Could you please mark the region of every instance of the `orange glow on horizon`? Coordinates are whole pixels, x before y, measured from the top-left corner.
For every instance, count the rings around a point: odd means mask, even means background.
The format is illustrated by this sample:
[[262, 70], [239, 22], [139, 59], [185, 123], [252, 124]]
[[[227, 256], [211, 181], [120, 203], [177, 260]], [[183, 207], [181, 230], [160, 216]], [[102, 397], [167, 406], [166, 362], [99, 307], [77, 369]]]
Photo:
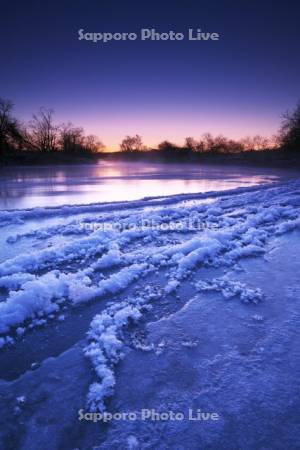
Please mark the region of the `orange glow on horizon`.
[[167, 140], [179, 146], [182, 146], [186, 137], [192, 137], [199, 141], [204, 133], [209, 133], [215, 136], [222, 135], [230, 139], [239, 140], [248, 136], [260, 135], [268, 138], [277, 133], [279, 126], [279, 121], [275, 117], [274, 120], [267, 119], [263, 122], [259, 122], [257, 118], [250, 120], [239, 118], [228, 118], [223, 120], [198, 120], [194, 118], [189, 119], [180, 117], [168, 118], [155, 118], [151, 117], [147, 118], [131, 119], [117, 118], [103, 118], [82, 121], [78, 118], [75, 123], [81, 123], [87, 134], [95, 134], [102, 141], [105, 146], [105, 152], [115, 152], [120, 150], [120, 145], [122, 141], [127, 135], [132, 136], [137, 134], [141, 136], [146, 147], [156, 149], [160, 142]]
[[[161, 108], [156, 112], [138, 108], [134, 113], [127, 111], [120, 107], [119, 111], [113, 110], [104, 112], [97, 109], [91, 109], [83, 108], [80, 112], [76, 110], [67, 108], [55, 111], [55, 120], [57, 124], [70, 122], [76, 126], [82, 127], [86, 135], [93, 134], [105, 145], [105, 152], [114, 152], [119, 151], [121, 142], [127, 135], [132, 136], [137, 134], [141, 136], [145, 146], [155, 149], [163, 141], [167, 140], [179, 146], [183, 145], [186, 137], [192, 137], [199, 141], [205, 132], [215, 136], [222, 135], [230, 139], [239, 140], [248, 136], [260, 135], [269, 138], [278, 132], [280, 121], [280, 113], [265, 111], [244, 111], [240, 114], [232, 107], [226, 115], [219, 110], [202, 111], [178, 109], [169, 111], [165, 108]], [[30, 114], [25, 120], [30, 120]]]

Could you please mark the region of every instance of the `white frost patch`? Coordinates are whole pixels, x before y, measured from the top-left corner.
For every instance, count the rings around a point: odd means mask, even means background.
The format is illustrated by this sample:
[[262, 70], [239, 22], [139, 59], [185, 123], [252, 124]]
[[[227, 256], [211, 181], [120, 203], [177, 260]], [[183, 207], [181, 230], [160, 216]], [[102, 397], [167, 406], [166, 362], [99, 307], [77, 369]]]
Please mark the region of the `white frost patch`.
[[263, 298], [263, 294], [261, 289], [257, 288], [253, 289], [245, 284], [238, 281], [231, 281], [225, 277], [223, 278], [214, 279], [211, 281], [200, 281], [195, 284], [196, 289], [201, 292], [202, 291], [214, 291], [221, 292], [223, 296], [227, 299], [238, 297], [242, 301], [246, 303], [256, 303], [260, 302]]
[[114, 367], [120, 359], [124, 357], [123, 350], [125, 346], [123, 332], [130, 323], [136, 323], [142, 316], [143, 311], [149, 310], [149, 301], [160, 298], [162, 294], [154, 289], [150, 286], [146, 286], [143, 291], [143, 295], [136, 297], [130, 297], [120, 303], [114, 304], [105, 309], [102, 313], [95, 316], [91, 323], [88, 333], [88, 339], [89, 343], [83, 352], [90, 360], [99, 381], [93, 383], [90, 387], [87, 399], [88, 407], [90, 411], [98, 411], [102, 412], [106, 410], [105, 401], [108, 397], [113, 395], [115, 383]]
[[197, 265], [201, 263], [205, 263], [209, 260], [213, 258], [220, 253], [223, 247], [221, 243], [216, 239], [206, 238], [198, 242], [198, 247], [191, 252], [181, 258], [178, 263], [178, 268], [176, 274], [177, 277], [180, 278], [184, 277], [190, 270], [194, 269]]
[[114, 393], [115, 379], [113, 367], [123, 356], [121, 351], [123, 347], [122, 334], [122, 330], [128, 325], [130, 321], [134, 322], [140, 319], [142, 306], [145, 301], [140, 299], [135, 306], [122, 303], [118, 305], [119, 309], [113, 307], [109, 308], [100, 314], [95, 316], [91, 324], [88, 334], [89, 344], [85, 350], [85, 354], [91, 361], [99, 381], [92, 384], [90, 387], [87, 400], [88, 406], [90, 411], [105, 411], [105, 399], [111, 396]]
[[128, 450], [138, 450], [140, 447], [138, 439], [135, 436], [131, 435], [127, 438], [127, 440]]
[[259, 322], [263, 322], [264, 319], [263, 316], [256, 314], [252, 316], [252, 319]]
[[[52, 271], [38, 277], [36, 276], [22, 284], [21, 289], [14, 291], [10, 291], [9, 295], [6, 301], [0, 303], [0, 333], [3, 334], [9, 332], [10, 328], [20, 325], [27, 320], [31, 320], [30, 328], [46, 323], [46, 317], [58, 312], [60, 308], [60, 304], [68, 300], [73, 303], [87, 302], [98, 297], [102, 297], [109, 294], [117, 294], [126, 288], [136, 279], [146, 273], [148, 266], [147, 264], [135, 264], [125, 268], [105, 279], [101, 280], [97, 285], [91, 285], [91, 280], [87, 274], [91, 274], [91, 269], [88, 269], [74, 273], [65, 274], [58, 271]], [[61, 315], [59, 320], [63, 320]]]
[[175, 291], [180, 284], [179, 281], [175, 280], [170, 280], [166, 286], [165, 285], [165, 289], [164, 289], [167, 294], [171, 294], [170, 293]]
[[120, 264], [122, 260], [121, 257], [121, 252], [118, 250], [110, 250], [107, 254], [103, 255], [93, 266], [94, 269], [99, 269], [108, 268], [116, 266]]
[[38, 279], [26, 282], [22, 285], [22, 289], [17, 291], [11, 291], [8, 299], [4, 302], [0, 303], [0, 332], [5, 333], [9, 331], [10, 327], [15, 326], [23, 322], [27, 319], [32, 318], [39, 312], [50, 314], [60, 309], [55, 300], [62, 299], [67, 293], [66, 284], [60, 279], [59, 275], [55, 270], [42, 276]]
[[15, 290], [28, 281], [32, 281], [36, 278], [34, 275], [27, 273], [17, 273], [10, 275], [1, 277], [0, 280], [0, 287], [12, 290]]

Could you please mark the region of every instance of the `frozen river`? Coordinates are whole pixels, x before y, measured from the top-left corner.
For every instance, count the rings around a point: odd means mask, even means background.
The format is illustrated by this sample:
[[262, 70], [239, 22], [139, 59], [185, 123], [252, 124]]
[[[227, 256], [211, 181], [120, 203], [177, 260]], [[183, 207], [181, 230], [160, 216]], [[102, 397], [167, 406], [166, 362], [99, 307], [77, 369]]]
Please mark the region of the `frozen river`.
[[134, 163], [113, 161], [115, 162], [100, 162], [96, 164], [52, 166], [5, 167], [0, 169], [0, 209], [18, 209], [40, 207], [58, 206], [66, 204], [82, 204], [140, 199], [144, 197], [214, 191], [221, 191], [238, 187], [243, 187], [290, 178], [296, 176], [298, 172], [291, 170], [250, 167], [210, 165], [192, 164]]
[[[125, 449], [198, 450], [267, 449], [299, 449], [300, 383], [300, 180], [292, 170], [169, 164], [102, 163], [87, 166], [4, 168], [1, 176], [0, 249], [0, 447], [9, 450], [98, 450]], [[180, 414], [179, 420], [142, 419], [143, 410], [164, 414]], [[122, 414], [131, 413], [134, 419], [102, 421], [103, 414]], [[190, 420], [190, 409], [194, 417], [201, 411], [207, 419]]]

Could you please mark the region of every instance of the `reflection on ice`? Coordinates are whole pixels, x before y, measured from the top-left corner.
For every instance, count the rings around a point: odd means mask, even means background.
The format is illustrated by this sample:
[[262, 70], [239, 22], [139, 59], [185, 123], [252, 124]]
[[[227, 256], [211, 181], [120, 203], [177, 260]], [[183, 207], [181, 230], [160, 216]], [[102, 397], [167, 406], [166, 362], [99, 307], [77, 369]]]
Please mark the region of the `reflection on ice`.
[[91, 165], [61, 166], [9, 167], [0, 169], [0, 209], [13, 209], [30, 208], [40, 206], [59, 206], [65, 204], [86, 204], [100, 202], [131, 200], [152, 196], [172, 195], [182, 193], [217, 191], [275, 181], [281, 178], [289, 178], [296, 175], [291, 171], [265, 168], [211, 165], [147, 163], [111, 161]]

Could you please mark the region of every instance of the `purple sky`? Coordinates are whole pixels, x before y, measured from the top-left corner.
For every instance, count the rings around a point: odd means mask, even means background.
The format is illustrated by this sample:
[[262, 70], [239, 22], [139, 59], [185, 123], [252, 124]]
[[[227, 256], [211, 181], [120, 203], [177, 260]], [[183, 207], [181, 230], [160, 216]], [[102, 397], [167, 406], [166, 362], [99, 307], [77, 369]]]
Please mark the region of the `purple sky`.
[[[16, 115], [27, 121], [40, 106], [54, 108], [58, 122], [71, 122], [85, 128], [87, 132], [97, 134], [109, 148], [116, 149], [125, 134], [141, 134], [148, 145], [155, 145], [163, 139], [181, 143], [186, 136], [200, 137], [204, 132], [221, 133], [235, 138], [258, 133], [269, 136], [277, 131], [282, 113], [296, 104], [299, 98], [300, 38], [299, 17], [300, 7], [298, 2], [178, 1], [167, 2], [97, 1], [54, 1], [46, 3], [31, 0], [24, 2], [1, 2], [0, 33], [0, 50], [2, 57], [0, 76], [0, 96], [13, 100], [16, 106]], [[220, 33], [220, 40], [215, 42], [167, 41], [135, 41], [96, 43], [78, 40], [78, 30], [97, 32], [139, 32], [141, 28], [156, 28], [159, 32], [172, 30], [186, 34], [189, 28], [198, 27], [204, 31]]]

